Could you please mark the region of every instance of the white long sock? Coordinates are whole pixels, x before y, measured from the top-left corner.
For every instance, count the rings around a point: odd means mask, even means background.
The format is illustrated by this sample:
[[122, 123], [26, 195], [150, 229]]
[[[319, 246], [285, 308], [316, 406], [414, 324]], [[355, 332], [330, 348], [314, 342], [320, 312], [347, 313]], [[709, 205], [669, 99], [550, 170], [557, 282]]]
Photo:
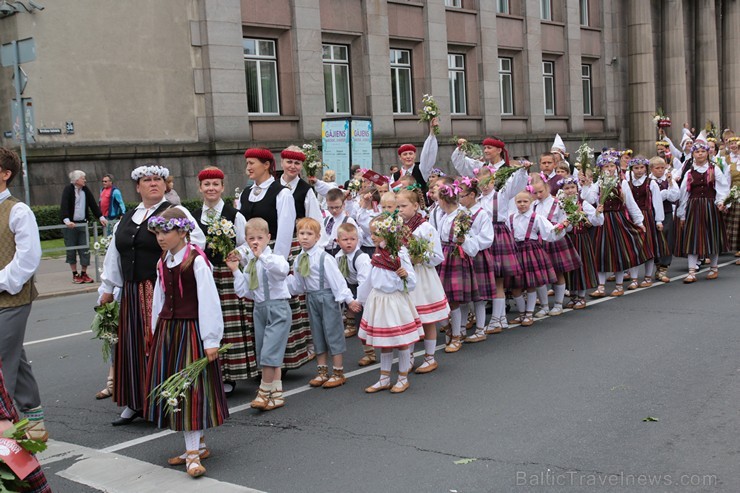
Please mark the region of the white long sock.
[[391, 370], [393, 358], [393, 352], [381, 352], [380, 359], [380, 371], [390, 372]]
[[597, 277], [598, 275], [598, 283], [603, 286], [606, 282], [607, 274], [604, 272], [598, 272]]
[[436, 340], [426, 339], [424, 341], [424, 346], [425, 354], [428, 355], [433, 355], [435, 354], [436, 346]]
[[526, 311], [529, 312], [533, 312], [536, 304], [537, 293], [535, 292], [528, 292], [527, 295]]
[[492, 305], [492, 316], [498, 318], [505, 317], [506, 311], [506, 298], [494, 298]]
[[476, 327], [482, 331], [485, 327], [486, 305], [487, 301], [474, 301], [474, 306], [476, 317]]
[[201, 433], [200, 429], [195, 431], [184, 431], [183, 433], [185, 441], [186, 451], [194, 451], [199, 450], [199, 445]]
[[459, 307], [451, 311], [450, 316], [452, 332], [453, 336], [461, 336], [461, 311]]
[[[411, 343], [409, 346], [409, 354], [411, 355], [415, 354], [414, 353], [415, 343]], [[412, 357], [414, 356], [410, 356]]]
[[127, 406], [126, 406], [121, 414], [121, 418], [128, 419], [132, 417], [136, 414], [136, 411]]
[[695, 269], [697, 268], [698, 260], [698, 255], [694, 254], [688, 254], [687, 258], [688, 262], [688, 265], [689, 269]]
[[710, 255], [710, 267], [717, 267], [718, 265], [719, 254], [712, 254], [714, 255]]
[[410, 370], [410, 358], [408, 349], [399, 349], [398, 352], [399, 368], [399, 372], [406, 373]]
[[624, 276], [624, 272], [622, 271], [615, 273], [615, 281], [617, 285], [619, 285], [623, 284]]
[[554, 303], [557, 304], [562, 305], [565, 293], [565, 284], [556, 284], [553, 286], [554, 292]]
[[464, 304], [461, 304], [459, 308], [460, 312], [460, 334], [463, 334], [467, 331], [466, 326], [470, 310], [470, 306], [469, 302]]
[[[639, 270], [639, 266], [635, 267], [633, 267], [629, 269], [629, 274], [632, 279], [635, 280], [638, 278]], [[621, 282], [617, 282], [618, 284]]]
[[541, 306], [545, 311], [549, 311], [549, 303], [548, 290], [547, 285], [543, 285], [536, 288], [535, 292], [540, 301]]
[[645, 278], [652, 278], [655, 268], [655, 260], [653, 259], [649, 259], [645, 264]]
[[524, 298], [523, 294], [519, 296], [514, 298], [515, 303], [516, 301], [517, 310], [518, 310], [520, 314], [524, 314], [526, 307]]

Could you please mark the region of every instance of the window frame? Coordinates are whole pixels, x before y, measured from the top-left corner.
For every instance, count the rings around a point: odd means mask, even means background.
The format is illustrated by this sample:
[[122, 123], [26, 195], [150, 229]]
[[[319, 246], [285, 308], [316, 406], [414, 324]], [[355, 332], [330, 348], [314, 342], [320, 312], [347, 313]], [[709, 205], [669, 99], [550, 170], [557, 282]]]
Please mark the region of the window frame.
[[[583, 63], [581, 65], [581, 74], [583, 98], [584, 103], [583, 106], [583, 114], [586, 116], [594, 116], [593, 101], [593, 72], [591, 64]], [[586, 106], [586, 101], [588, 101], [588, 109]], [[587, 68], [587, 74], [583, 71]]]
[[496, 5], [496, 13], [499, 14], [510, 15], [511, 13], [511, 7], [510, 0], [497, 0]]
[[[255, 42], [255, 54], [242, 53], [245, 66], [245, 76], [246, 74], [246, 66], [247, 62], [251, 62], [255, 63], [258, 84], [254, 84], [257, 89], [257, 99], [259, 108], [258, 112], [249, 111], [249, 102], [247, 110], [249, 115], [262, 116], [280, 116], [280, 100], [277, 49], [277, 40], [265, 38], [247, 37], [243, 37], [243, 50], [246, 52], [245, 41], [250, 40]], [[264, 111], [264, 101], [262, 91], [262, 84], [258, 82], [262, 80], [262, 62], [271, 62], [273, 66], [274, 72], [275, 102], [276, 112], [268, 112]], [[273, 55], [264, 55], [260, 54], [260, 42], [266, 42], [271, 43], [273, 48]], [[247, 79], [247, 90], [249, 87], [249, 82]]]
[[590, 26], [590, 11], [589, 0], [580, 0], [579, 5], [580, 3], [580, 22], [581, 26], [586, 26], [586, 27]]
[[[396, 94], [396, 104], [393, 108], [393, 115], [397, 115], [401, 116], [414, 114], [413, 91], [412, 50], [400, 48], [390, 48], [390, 56], [398, 55], [394, 57], [395, 61], [391, 60], [390, 66], [391, 70], [391, 81], [393, 81], [393, 72], [396, 71], [395, 86], [392, 85], [392, 101], [394, 90]], [[409, 84], [408, 89], [410, 107], [408, 111], [402, 111], [401, 104], [402, 106], [400, 87], [400, 78], [397, 74], [401, 71], [408, 71], [408, 80]], [[404, 51], [408, 56], [408, 64], [399, 62], [400, 56]]]
[[[508, 57], [498, 57], [499, 92], [500, 100], [500, 112], [502, 116], [513, 116], [515, 113], [514, 88], [513, 57]], [[510, 112], [506, 112], [504, 93], [505, 87], [504, 80], [508, 75], [508, 82], [509, 100], [511, 105]], [[509, 66], [508, 70], [503, 69], [502, 61], [508, 61]]]
[[[555, 116], [557, 113], [557, 104], [555, 78], [555, 61], [543, 60], [542, 64], [543, 84], [543, 96], [544, 112], [545, 116]], [[548, 82], [551, 87], [552, 101], [552, 109], [548, 108], [547, 93], [548, 95]], [[547, 72], [547, 67], [550, 67], [550, 73]]]
[[462, 8], [462, 0], [444, 0], [444, 3], [445, 7], [450, 8]]
[[552, 0], [540, 0], [540, 19], [546, 21], [553, 21], [553, 17]]
[[[331, 66], [332, 90], [332, 100], [335, 111], [330, 111], [325, 107], [326, 114], [331, 115], [352, 115], [352, 94], [351, 87], [350, 46], [348, 45], [333, 43], [322, 43], [322, 67]], [[337, 85], [336, 78], [337, 67], [346, 67], [346, 87], [347, 93], [348, 111], [337, 111], [338, 106], [337, 93]], [[346, 59], [340, 59], [335, 56], [335, 48], [344, 48], [346, 53]], [[330, 49], [331, 59], [324, 58], [324, 54], [323, 50], [326, 46]]]
[[[467, 84], [466, 73], [465, 55], [461, 53], [448, 53], [448, 78], [450, 93], [450, 115], [467, 115]], [[456, 98], [454, 97], [454, 84], [453, 75], [461, 75], [462, 79], [462, 112], [460, 108], [456, 108]], [[452, 60], [458, 58], [462, 60], [462, 67], [453, 66]]]

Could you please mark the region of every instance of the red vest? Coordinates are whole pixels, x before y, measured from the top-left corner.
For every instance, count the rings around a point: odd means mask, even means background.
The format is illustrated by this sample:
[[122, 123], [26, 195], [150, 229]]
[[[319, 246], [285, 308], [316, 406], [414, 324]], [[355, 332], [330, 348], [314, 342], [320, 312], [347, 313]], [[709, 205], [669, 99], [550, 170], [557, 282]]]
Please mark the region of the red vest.
[[[164, 286], [165, 297], [165, 301], [159, 316], [160, 319], [198, 319], [198, 302], [197, 287], [192, 262], [184, 271], [181, 269], [182, 263], [174, 267], [170, 268], [164, 265], [162, 278]], [[200, 255], [195, 251], [191, 251], [190, 256], [194, 262], [194, 257]]]

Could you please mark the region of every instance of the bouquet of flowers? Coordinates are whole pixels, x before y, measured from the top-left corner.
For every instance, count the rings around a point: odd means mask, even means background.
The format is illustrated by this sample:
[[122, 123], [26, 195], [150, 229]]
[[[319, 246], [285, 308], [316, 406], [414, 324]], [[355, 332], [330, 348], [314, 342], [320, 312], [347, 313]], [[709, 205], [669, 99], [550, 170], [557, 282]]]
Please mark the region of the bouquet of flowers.
[[113, 235], [110, 235], [102, 237], [97, 241], [95, 242], [93, 244], [92, 252], [100, 256], [105, 256], [107, 252], [109, 246], [113, 240]]
[[413, 265], [423, 264], [428, 262], [433, 252], [433, 244], [432, 236], [431, 234], [425, 237], [418, 237], [414, 235], [410, 235], [407, 244], [407, 248]]
[[[466, 140], [463, 144], [459, 146], [461, 151], [467, 156], [474, 159], [478, 159], [483, 157], [483, 150], [481, 146]], [[459, 139], [456, 135], [451, 139], [451, 143], [457, 145]]]
[[309, 144], [303, 144], [302, 148], [306, 158], [303, 163], [303, 167], [304, 171], [308, 177], [315, 177], [319, 173], [320, 173], [324, 166], [321, 161], [321, 157], [316, 143], [313, 142]]
[[390, 253], [393, 258], [397, 257], [402, 246], [404, 246], [410, 233], [408, 227], [404, 224], [403, 219], [396, 211], [392, 213], [384, 213], [380, 215], [383, 219], [374, 223], [376, 228], [376, 234], [385, 240], [386, 245], [385, 248]]
[[[464, 237], [470, 230], [472, 226], [472, 217], [466, 210], [460, 210], [453, 221], [453, 237], [456, 239]], [[465, 255], [461, 245], [458, 245], [456, 251], [459, 256], [464, 258]]]
[[509, 178], [520, 169], [524, 166], [522, 165], [512, 165], [508, 166], [504, 166], [500, 167], [498, 171], [495, 172], [494, 177], [494, 188], [497, 192], [501, 191], [504, 187]]
[[349, 181], [348, 186], [348, 190], [351, 194], [355, 195], [360, 191], [362, 187], [362, 182], [357, 179], [353, 179]]
[[230, 252], [234, 250], [235, 245], [233, 240], [236, 236], [233, 223], [224, 218], [219, 219], [215, 218], [213, 221], [209, 222], [206, 237], [206, 245], [215, 253], [221, 255], [222, 258], [226, 258]]
[[[424, 94], [422, 100], [422, 107], [419, 111], [420, 122], [422, 123], [429, 122], [433, 119], [440, 116], [440, 111], [438, 106], [432, 95]], [[439, 127], [435, 126], [433, 129], [435, 135], [439, 135]]]
[[561, 209], [566, 215], [567, 221], [575, 228], [581, 223], [587, 221], [587, 217], [579, 204], [577, 195], [567, 196], [563, 190], [559, 190], [556, 195], [558, 202], [558, 204]]
[[[208, 357], [203, 357], [191, 363], [178, 372], [172, 375], [152, 390], [148, 397], [156, 400], [156, 402], [162, 404], [166, 412], [170, 416], [180, 411], [179, 405], [181, 399], [187, 399], [185, 392], [192, 385], [197, 385], [197, 377], [204, 371], [208, 364]], [[218, 355], [223, 354], [231, 348], [232, 344], [230, 343], [218, 348]]]
[[27, 467], [35, 469], [34, 465], [38, 466], [36, 459], [31, 457], [27, 459], [18, 456], [40, 453], [48, 447], [43, 441], [30, 439], [26, 435], [29, 424], [29, 419], [23, 419], [4, 431], [0, 439], [0, 450], [7, 453], [0, 454], [0, 492], [8, 492], [25, 491], [29, 486], [28, 482], [22, 480], [29, 474], [27, 473], [22, 479], [12, 466], [13, 462], [6, 461], [2, 458], [15, 455], [19, 461], [14, 463], [19, 466], [18, 462], [23, 462], [24, 469], [26, 460], [32, 461], [32, 464]]
[[100, 339], [102, 342], [102, 352], [104, 361], [111, 362], [112, 348], [118, 341], [118, 330], [120, 307], [120, 302], [114, 301], [93, 308], [96, 313], [90, 328], [94, 334], [93, 339]]
[[618, 176], [602, 176], [601, 180], [599, 204], [604, 205], [606, 201], [615, 189], [619, 188], [620, 181]]
[[658, 128], [666, 128], [671, 126], [671, 121], [670, 117], [666, 116], [663, 111], [663, 109], [659, 107], [653, 117], [653, 120], [656, 124]]
[[590, 173], [592, 177], [593, 173], [593, 165], [594, 149], [590, 147], [585, 140], [578, 149], [576, 153], [577, 155], [577, 162], [580, 163], [581, 171], [585, 173]]
[[734, 185], [730, 190], [727, 197], [724, 199], [723, 203], [726, 208], [730, 209], [733, 205], [740, 204], [740, 187]]

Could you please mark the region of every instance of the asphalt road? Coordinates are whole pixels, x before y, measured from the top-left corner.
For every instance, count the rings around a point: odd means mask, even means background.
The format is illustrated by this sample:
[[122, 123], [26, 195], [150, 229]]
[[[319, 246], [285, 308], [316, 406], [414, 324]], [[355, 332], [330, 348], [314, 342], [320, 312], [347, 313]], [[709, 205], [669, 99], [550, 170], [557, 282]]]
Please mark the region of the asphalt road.
[[[740, 269], [732, 264], [721, 268], [719, 280], [685, 285], [677, 281], [606, 300], [584, 310], [536, 322], [532, 327], [513, 329], [451, 355], [440, 354], [438, 372], [413, 377], [407, 393], [366, 395], [362, 389], [376, 381], [378, 369], [352, 376], [344, 387], [330, 390], [304, 388], [315, 368], [312, 363], [285, 376], [285, 390], [293, 390], [284, 409], [262, 414], [244, 408], [256, 391], [256, 384], [240, 385], [228, 404], [237, 410], [222, 428], [207, 432], [206, 438], [215, 456], [204, 462], [209, 480], [220, 480], [219, 487], [188, 479], [180, 469], [161, 468], [167, 457], [184, 449], [180, 434], [163, 434], [142, 420], [128, 427], [110, 427], [118, 411], [110, 400], [96, 401], [93, 394], [103, 386], [107, 371], [98, 344], [87, 332], [92, 316], [93, 293], [45, 300], [34, 304], [25, 346], [40, 384], [53, 443], [43, 464], [55, 492], [112, 491], [145, 491], [132, 480], [142, 475], [154, 491], [227, 491], [227, 486], [240, 485], [267, 492], [367, 492], [634, 491], [740, 491], [740, 421], [740, 331], [738, 301], [740, 294]], [[356, 370], [361, 347], [355, 338], [348, 343], [347, 371]], [[79, 445], [84, 452], [55, 455], [52, 451]], [[153, 468], [151, 475], [137, 474], [144, 466]], [[720, 263], [735, 260], [725, 255]], [[671, 277], [684, 273], [674, 268]]]

